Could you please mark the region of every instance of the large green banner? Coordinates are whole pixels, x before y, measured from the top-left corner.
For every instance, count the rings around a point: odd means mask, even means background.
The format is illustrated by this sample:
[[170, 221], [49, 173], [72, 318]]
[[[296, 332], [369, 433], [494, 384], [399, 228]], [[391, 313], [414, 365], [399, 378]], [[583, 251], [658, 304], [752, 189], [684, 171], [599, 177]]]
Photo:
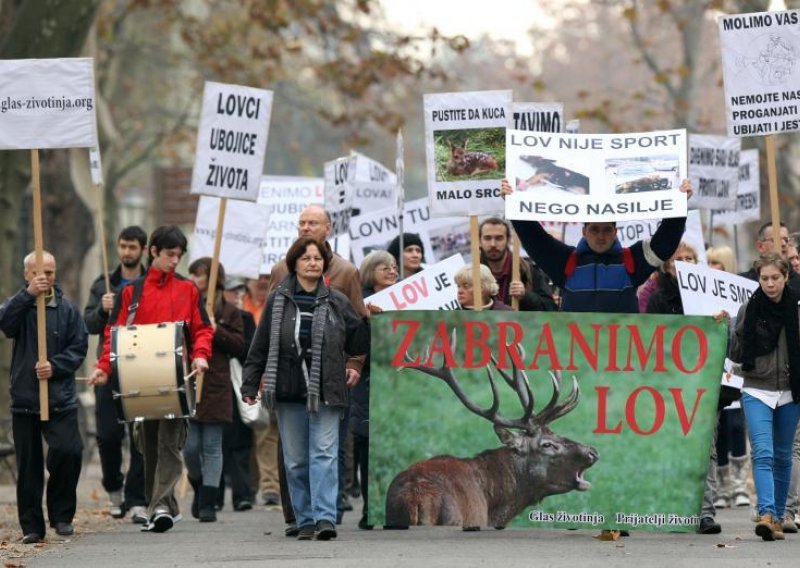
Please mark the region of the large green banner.
[[727, 343], [727, 327], [709, 317], [529, 312], [406, 311], [382, 313], [372, 319], [369, 521], [378, 525], [450, 525], [466, 527], [580, 527], [690, 531], [697, 528], [716, 417], [720, 380]]

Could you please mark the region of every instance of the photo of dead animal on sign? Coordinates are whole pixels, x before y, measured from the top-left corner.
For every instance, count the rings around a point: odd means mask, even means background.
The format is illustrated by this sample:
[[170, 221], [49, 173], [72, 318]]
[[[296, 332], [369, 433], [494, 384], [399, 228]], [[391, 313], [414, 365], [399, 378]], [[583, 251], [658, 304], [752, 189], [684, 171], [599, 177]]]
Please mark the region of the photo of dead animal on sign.
[[404, 311], [379, 313], [372, 319], [369, 523], [397, 528], [440, 525], [470, 529], [516, 527], [618, 528], [690, 532], [698, 527], [711, 438], [716, 424], [716, 408], [728, 328], [707, 317], [561, 313], [545, 312]]

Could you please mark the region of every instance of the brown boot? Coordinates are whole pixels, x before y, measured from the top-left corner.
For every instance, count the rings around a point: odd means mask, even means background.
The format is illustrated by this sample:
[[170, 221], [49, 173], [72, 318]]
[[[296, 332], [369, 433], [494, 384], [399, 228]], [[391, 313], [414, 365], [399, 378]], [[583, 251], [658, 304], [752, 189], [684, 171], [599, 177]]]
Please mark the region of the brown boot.
[[774, 531], [775, 522], [772, 515], [767, 513], [762, 515], [756, 525], [755, 530], [755, 534], [761, 537], [765, 541], [771, 541], [775, 540]]
[[773, 536], [774, 540], [785, 540], [785, 535], [782, 527], [783, 523], [781, 519], [774, 518], [772, 526]]

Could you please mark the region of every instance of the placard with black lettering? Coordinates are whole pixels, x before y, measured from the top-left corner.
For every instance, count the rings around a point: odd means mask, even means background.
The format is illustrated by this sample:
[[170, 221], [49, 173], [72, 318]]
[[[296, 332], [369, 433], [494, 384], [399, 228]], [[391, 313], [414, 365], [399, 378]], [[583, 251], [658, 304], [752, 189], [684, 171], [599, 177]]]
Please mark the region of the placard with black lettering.
[[735, 209], [738, 188], [739, 168], [741, 149], [741, 139], [715, 135], [689, 134], [689, 175], [694, 191], [691, 203], [692, 208], [731, 210]]
[[432, 216], [441, 216], [494, 214], [504, 210], [499, 188], [505, 171], [506, 148], [505, 129], [512, 127], [511, 91], [485, 91], [479, 92], [424, 94], [428, 188]]
[[267, 142], [273, 95], [271, 91], [244, 86], [207, 82], [204, 89], [203, 104], [198, 131], [195, 162], [193, 173], [191, 193], [251, 201], [255, 202], [258, 198]]
[[687, 177], [686, 130], [677, 130], [614, 134], [568, 134], [531, 132], [509, 129], [506, 134], [506, 176], [514, 191], [506, 200], [505, 215], [510, 219], [577, 222], [633, 220], [685, 216], [687, 210], [686, 195], [679, 190], [681, 181]]
[[350, 155], [328, 162], [324, 163], [324, 205], [331, 218], [332, 223], [331, 236], [334, 237], [348, 233], [350, 224], [350, 219], [353, 213], [353, 208], [357, 166], [356, 165], [357, 159], [355, 155]]
[[563, 104], [555, 102], [524, 102], [518, 103], [516, 102], [512, 104], [513, 114], [513, 128], [517, 130], [535, 131], [542, 132], [562, 132], [564, 123], [563, 108]]
[[732, 210], [714, 210], [712, 220], [715, 226], [724, 223], [737, 224], [757, 221], [761, 221], [761, 214], [759, 156], [757, 149], [741, 150], [741, 158], [738, 170], [738, 179], [736, 199], [736, 207]]
[[724, 89], [728, 135], [737, 137], [758, 136], [800, 130], [800, 72], [797, 65], [797, 58], [800, 51], [800, 11], [781, 11], [724, 15], [718, 18], [723, 71]]

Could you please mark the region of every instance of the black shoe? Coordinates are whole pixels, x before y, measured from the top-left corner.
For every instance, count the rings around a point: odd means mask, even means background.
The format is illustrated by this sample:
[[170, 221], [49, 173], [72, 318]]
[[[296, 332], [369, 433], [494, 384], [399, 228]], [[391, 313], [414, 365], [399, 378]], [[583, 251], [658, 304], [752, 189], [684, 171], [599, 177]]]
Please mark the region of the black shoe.
[[217, 522], [216, 508], [215, 506], [217, 501], [218, 487], [214, 486], [201, 486], [199, 504], [199, 522]]
[[168, 531], [173, 527], [174, 521], [172, 515], [166, 512], [157, 512], [153, 517], [148, 527], [150, 532], [162, 533]]
[[297, 537], [299, 534], [300, 530], [295, 523], [290, 523], [285, 529], [284, 533], [286, 537], [291, 537], [289, 538]]
[[369, 524], [366, 515], [362, 516], [358, 523], [358, 528], [362, 530], [373, 530], [374, 526], [374, 525]]
[[63, 536], [70, 536], [74, 534], [74, 528], [72, 524], [67, 522], [57, 522], [52, 525], [58, 535]]
[[297, 540], [313, 540], [316, 531], [314, 525], [308, 525], [302, 527], [298, 529], [297, 536]]
[[721, 525], [715, 522], [714, 518], [709, 516], [705, 516], [700, 519], [699, 526], [697, 530], [697, 534], [717, 534], [721, 533]]
[[37, 543], [43, 541], [42, 536], [36, 533], [29, 533], [24, 535], [21, 542], [23, 544], [32, 544]]
[[280, 505], [280, 497], [278, 493], [268, 492], [263, 495], [263, 502], [265, 506], [275, 506]]
[[337, 538], [337, 532], [335, 527], [333, 523], [325, 520], [317, 521], [316, 528], [316, 540], [320, 540], [325, 541]]
[[251, 510], [253, 506], [249, 500], [243, 500], [233, 505], [233, 510], [238, 512]]
[[344, 511], [351, 511], [353, 510], [353, 506], [348, 495], [345, 493], [346, 494], [342, 494], [341, 501], [341, 510]]

